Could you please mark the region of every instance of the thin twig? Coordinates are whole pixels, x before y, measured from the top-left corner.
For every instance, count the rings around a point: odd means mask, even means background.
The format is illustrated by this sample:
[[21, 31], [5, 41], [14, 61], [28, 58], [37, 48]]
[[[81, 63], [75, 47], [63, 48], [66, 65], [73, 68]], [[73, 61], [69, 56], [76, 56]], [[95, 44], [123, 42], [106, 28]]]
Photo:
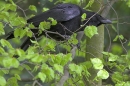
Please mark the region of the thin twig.
[[[70, 60], [65, 66], [64, 69], [64, 74], [61, 78], [59, 82], [58, 82], [56, 86], [63, 86], [65, 82], [69, 77], [69, 71], [68, 67], [71, 62]], [[72, 60], [75, 56], [75, 52], [76, 53], [77, 46], [73, 46], [71, 51], [72, 55]]]

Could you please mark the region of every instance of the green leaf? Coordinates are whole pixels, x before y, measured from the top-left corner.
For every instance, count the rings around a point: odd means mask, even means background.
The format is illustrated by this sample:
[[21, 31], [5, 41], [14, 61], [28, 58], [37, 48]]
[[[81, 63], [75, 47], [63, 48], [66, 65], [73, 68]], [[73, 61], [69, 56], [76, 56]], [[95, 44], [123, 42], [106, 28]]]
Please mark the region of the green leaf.
[[4, 68], [5, 67], [10, 68], [11, 67], [18, 68], [19, 65], [19, 61], [17, 59], [13, 58], [5, 58], [3, 61]]
[[117, 41], [117, 40], [119, 37], [122, 41], [124, 39], [123, 35], [117, 35], [114, 39], [113, 41]]
[[16, 38], [20, 36], [20, 33], [21, 29], [15, 29], [14, 32], [14, 37]]
[[32, 31], [28, 31], [27, 34], [28, 37], [32, 37], [33, 35]]
[[28, 28], [35, 28], [35, 26], [31, 23], [32, 24], [28, 24]]
[[54, 64], [54, 69], [63, 74], [63, 66], [56, 64]]
[[31, 58], [31, 61], [37, 63], [38, 63], [42, 62], [43, 58], [43, 56], [38, 54], [35, 54], [33, 58]]
[[30, 5], [29, 8], [31, 10], [37, 12], [37, 10], [36, 6], [32, 5]]
[[130, 0], [127, 0], [127, 3], [125, 3], [129, 6], [127, 7], [130, 7]]
[[15, 74], [15, 77], [18, 79], [16, 80], [21, 80], [20, 76], [17, 74]]
[[60, 64], [64, 66], [64, 65], [68, 63], [68, 61], [72, 61], [72, 54], [70, 53], [67, 54], [63, 56], [62, 54], [62, 59], [60, 56], [61, 60]]
[[109, 59], [108, 57], [109, 61], [115, 61], [119, 58], [118, 55], [115, 55], [110, 53], [109, 55]]
[[115, 54], [122, 54], [123, 52], [122, 46], [119, 45], [121, 44], [113, 44], [111, 48], [111, 52]]
[[17, 7], [16, 4], [12, 3], [14, 4], [5, 4], [4, 7], [5, 12], [6, 11], [11, 10], [12, 11], [16, 11]]
[[58, 22], [54, 19], [50, 17], [47, 19], [51, 21], [51, 25], [56, 25], [57, 23]]
[[9, 74], [10, 70], [3, 70], [5, 69], [1, 70], [4, 74]]
[[42, 22], [41, 22], [39, 26], [39, 28], [43, 31], [46, 29], [50, 29], [51, 23], [49, 22], [44, 22], [46, 21]]
[[45, 8], [45, 6], [42, 10], [42, 12], [48, 11], [49, 9], [50, 8]]
[[119, 58], [118, 55], [115, 55], [111, 53], [105, 52], [103, 52], [103, 54], [109, 56], [108, 60], [111, 61], [115, 61]]
[[10, 15], [9, 16], [9, 12], [3, 11], [0, 13], [0, 19], [1, 19], [6, 22], [8, 22], [8, 19]]
[[12, 67], [18, 68], [20, 64], [18, 60], [16, 58], [12, 58]]
[[97, 74], [98, 77], [102, 79], [107, 79], [109, 77], [109, 73], [104, 69], [100, 70], [99, 70]]
[[123, 35], [119, 35], [119, 37], [122, 41], [124, 38], [124, 36]]
[[14, 33], [14, 37], [17, 37], [15, 38], [20, 37], [20, 39], [24, 37], [26, 34], [26, 30], [20, 29], [15, 29]]
[[129, 41], [128, 46], [130, 46], [130, 42]]
[[46, 76], [44, 73], [40, 72], [39, 71], [38, 76], [41, 80], [43, 82], [45, 82]]
[[55, 48], [56, 44], [53, 42], [47, 42], [46, 44], [46, 48], [45, 46], [46, 50], [55, 50]]
[[64, 3], [69, 3], [78, 4], [79, 5], [81, 1], [82, 0], [63, 0]]
[[98, 34], [97, 29], [97, 27], [95, 26], [89, 26], [85, 27], [85, 30], [84, 31], [86, 36], [88, 36], [90, 38], [96, 34]]
[[90, 0], [85, 8], [91, 7], [94, 2], [94, 0]]
[[30, 66], [29, 68], [29, 65], [24, 64], [22, 65], [25, 69], [30, 70], [32, 70]]
[[[24, 27], [26, 23], [26, 20], [22, 17], [14, 17], [16, 18], [10, 17], [10, 21], [9, 21], [12, 26], [23, 26]], [[20, 29], [21, 29], [21, 28], [20, 27]]]
[[86, 18], [86, 13], [83, 13], [81, 17], [82, 19], [83, 22]]
[[[117, 31], [114, 25], [112, 23], [111, 25], [112, 28], [116, 33]], [[119, 23], [117, 21], [115, 23]], [[113, 23], [115, 22], [111, 22]]]
[[53, 2], [53, 0], [48, 0], [51, 2]]
[[98, 58], [92, 58], [91, 61], [95, 69], [103, 69], [103, 65], [102, 61]]
[[42, 71], [46, 74], [47, 78], [51, 78], [52, 79], [53, 78], [54, 80], [54, 74], [55, 76], [54, 71], [55, 70], [51, 70], [53, 69], [47, 66], [49, 65], [46, 64], [42, 64]]
[[73, 33], [75, 34], [72, 34], [71, 38], [67, 41], [75, 45], [78, 43], [78, 39], [77, 41], [76, 36], [78, 34]]
[[5, 51], [1, 46], [0, 48], [0, 52], [1, 54], [5, 53]]
[[0, 83], [1, 81], [0, 86], [5, 86], [6, 84], [6, 79], [4, 77], [0, 76]]
[[115, 83], [123, 81], [124, 77], [123, 77], [121, 72], [115, 72], [111, 75], [113, 76], [111, 77], [113, 82], [115, 82]]
[[10, 4], [10, 8], [9, 9], [13, 11], [16, 11], [17, 7], [15, 4]]
[[16, 49], [16, 51], [17, 55], [21, 56], [24, 55], [25, 55], [25, 54], [24, 50], [20, 49]]
[[30, 59], [34, 57], [36, 54], [28, 54], [24, 57], [27, 59]]
[[30, 41], [34, 44], [38, 45], [40, 44], [36, 41], [34, 41], [30, 39]]
[[3, 23], [0, 22], [0, 35], [5, 35], [4, 28], [3, 30], [4, 26]]
[[7, 85], [5, 86], [19, 86], [18, 83], [17, 78], [15, 77], [10, 77], [12, 78], [8, 78]]
[[82, 74], [81, 75], [82, 71], [82, 66], [77, 65], [72, 63], [73, 64], [69, 64], [69, 69], [74, 72], [75, 72], [81, 76]]
[[11, 49], [13, 49], [12, 45], [6, 40], [5, 39], [1, 39], [0, 42], [3, 47], [5, 47], [5, 46]]

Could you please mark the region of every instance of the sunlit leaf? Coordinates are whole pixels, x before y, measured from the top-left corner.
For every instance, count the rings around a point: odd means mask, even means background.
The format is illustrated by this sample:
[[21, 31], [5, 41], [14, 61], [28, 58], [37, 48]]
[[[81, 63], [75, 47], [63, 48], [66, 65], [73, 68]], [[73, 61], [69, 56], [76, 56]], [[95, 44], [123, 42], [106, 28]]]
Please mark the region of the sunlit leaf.
[[0, 53], [5, 53], [5, 51], [1, 46], [0, 49]]
[[32, 31], [28, 31], [27, 34], [28, 37], [32, 37], [33, 35]]
[[123, 77], [121, 72], [115, 72], [111, 75], [113, 76], [111, 77], [113, 82], [123, 81]]
[[57, 23], [58, 22], [54, 19], [50, 17], [47, 19], [51, 21], [51, 25], [56, 25]]
[[87, 13], [83, 13], [81, 17], [82, 19], [83, 22], [85, 20], [87, 15], [85, 14]]
[[97, 29], [97, 27], [95, 26], [89, 26], [85, 27], [85, 30], [84, 31], [86, 36], [88, 36], [90, 38], [96, 34], [98, 34]]
[[22, 29], [15, 29], [14, 34], [15, 37], [17, 37], [15, 38], [20, 37], [20, 39], [24, 37], [26, 34], [26, 30]]
[[45, 29], [49, 29], [51, 25], [51, 23], [49, 22], [44, 22], [46, 21], [42, 22], [41, 22], [39, 26], [39, 28], [43, 30], [44, 32]]
[[103, 69], [103, 65], [102, 61], [98, 58], [92, 58], [91, 61], [95, 69]]
[[97, 74], [98, 77], [102, 79], [107, 79], [109, 77], [109, 73], [104, 69], [100, 70], [99, 70]]
[[3, 28], [4, 28], [3, 22], [2, 24], [0, 21], [0, 35], [4, 35], [5, 33]]
[[108, 56], [109, 57], [108, 60], [111, 61], [115, 61], [119, 58], [118, 55], [115, 55], [111, 53], [105, 52], [103, 52], [103, 54]]
[[16, 17], [14, 18], [10, 17], [11, 19], [10, 20], [10, 24], [13, 26], [25, 26], [26, 22], [26, 20], [22, 17]]
[[45, 82], [46, 76], [44, 73], [40, 72], [39, 71], [38, 76], [42, 81], [43, 82]]
[[45, 6], [42, 10], [42, 12], [44, 12], [48, 10], [49, 10], [49, 8], [45, 8]]
[[69, 64], [69, 69], [74, 72], [75, 72], [81, 76], [82, 70], [82, 66], [77, 65], [72, 63], [73, 64]]
[[117, 41], [117, 40], [119, 37], [122, 41], [124, 39], [123, 35], [117, 35], [114, 39], [113, 41]]
[[31, 10], [37, 12], [37, 10], [36, 6], [32, 5], [30, 5], [29, 8]]
[[19, 80], [21, 80], [20, 76], [17, 74], [15, 74], [15, 77]]
[[21, 65], [26, 69], [28, 70], [32, 70], [30, 66], [25, 64]]
[[16, 51], [17, 55], [21, 56], [26, 54], [25, 53], [22, 49], [16, 49]]
[[0, 42], [3, 47], [5, 47], [5, 46], [9, 48], [13, 49], [12, 45], [6, 40], [5, 39], [1, 39]]
[[43, 56], [41, 55], [35, 54], [33, 58], [31, 58], [31, 61], [34, 62], [38, 63], [42, 62], [43, 58]]
[[54, 69], [63, 74], [63, 66], [56, 64], [54, 64]]
[[0, 82], [1, 80], [0, 86], [5, 86], [6, 84], [6, 79], [4, 77], [0, 76]]
[[94, 2], [94, 0], [90, 0], [86, 6], [85, 8], [91, 7]]
[[67, 54], [63, 56], [64, 57], [60, 59], [62, 59], [60, 64], [64, 66], [66, 64], [67, 64], [68, 61], [72, 61], [72, 54], [70, 53]]
[[6, 58], [3, 60], [3, 64], [5, 68], [6, 67], [10, 68], [11, 67], [18, 68], [19, 64], [19, 61], [17, 59], [13, 58]]

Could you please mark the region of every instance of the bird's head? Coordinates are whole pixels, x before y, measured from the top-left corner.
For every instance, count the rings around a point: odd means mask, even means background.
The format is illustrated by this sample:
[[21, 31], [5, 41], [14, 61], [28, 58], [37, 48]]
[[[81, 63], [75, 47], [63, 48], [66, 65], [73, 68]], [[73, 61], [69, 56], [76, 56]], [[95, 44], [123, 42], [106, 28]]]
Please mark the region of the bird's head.
[[87, 22], [86, 26], [87, 25], [92, 25], [96, 26], [96, 27], [101, 25], [102, 24], [111, 24], [112, 22], [108, 19], [105, 18], [100, 15], [95, 13], [96, 12], [85, 11], [85, 12], [87, 16], [86, 21], [85, 19], [84, 23]]
[[100, 20], [100, 24], [111, 24], [112, 22], [108, 19], [105, 18], [98, 14], [96, 14], [96, 17], [99, 22]]

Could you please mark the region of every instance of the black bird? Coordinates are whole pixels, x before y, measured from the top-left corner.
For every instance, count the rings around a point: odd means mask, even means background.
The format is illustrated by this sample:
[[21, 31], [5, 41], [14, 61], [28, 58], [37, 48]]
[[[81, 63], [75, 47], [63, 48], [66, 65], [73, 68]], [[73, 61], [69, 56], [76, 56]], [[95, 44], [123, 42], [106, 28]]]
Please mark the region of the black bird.
[[[63, 41], [65, 40], [75, 32], [79, 32], [84, 30], [85, 26], [92, 25], [96, 26], [96, 27], [102, 24], [107, 24], [111, 23], [111, 21], [94, 12], [88, 11], [87, 11], [83, 9], [77, 5], [67, 3], [65, 4], [61, 4], [57, 5], [49, 10], [33, 17], [27, 20], [27, 23], [32, 23], [35, 27], [39, 27], [40, 23], [44, 21], [48, 21], [49, 16], [50, 17], [56, 20], [57, 22], [57, 24], [55, 25], [51, 25], [50, 29], [48, 29], [44, 31], [39, 35], [38, 34], [39, 29], [31, 29], [31, 30], [35, 35], [36, 38], [42, 35], [46, 35], [50, 37], [48, 38], [52, 38], [59, 41]], [[23, 44], [22, 44], [21, 48], [24, 48], [24, 46], [28, 46], [31, 44], [30, 39], [34, 40], [34, 37], [30, 37], [32, 38], [27, 38]], [[81, 21], [82, 17], [81, 19], [82, 14], [83, 14], [86, 13], [86, 19], [83, 21]], [[12, 34], [8, 34], [10, 35], [6, 38], [9, 39], [14, 38], [13, 32]], [[84, 25], [82, 28], [81, 25]], [[26, 47], [27, 50], [28, 47]]]

